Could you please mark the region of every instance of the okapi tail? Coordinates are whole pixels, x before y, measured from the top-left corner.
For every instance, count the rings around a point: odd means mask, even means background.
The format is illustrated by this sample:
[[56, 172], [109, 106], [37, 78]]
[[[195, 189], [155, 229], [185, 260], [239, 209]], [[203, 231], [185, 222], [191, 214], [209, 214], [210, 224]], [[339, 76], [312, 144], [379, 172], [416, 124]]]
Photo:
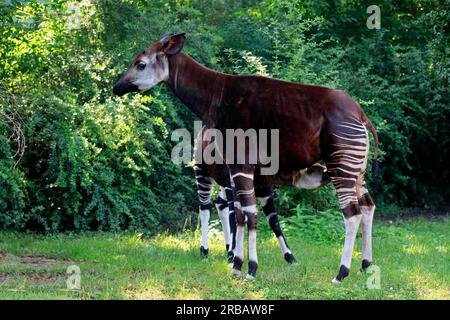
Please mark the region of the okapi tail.
[[378, 136], [377, 132], [374, 126], [371, 122], [367, 117], [368, 116], [363, 115], [363, 122], [368, 128], [372, 134], [372, 135], [374, 139], [374, 148], [375, 146], [372, 162], [372, 173], [377, 174], [378, 174], [379, 170], [379, 161], [377, 160], [378, 154], [379, 143]]

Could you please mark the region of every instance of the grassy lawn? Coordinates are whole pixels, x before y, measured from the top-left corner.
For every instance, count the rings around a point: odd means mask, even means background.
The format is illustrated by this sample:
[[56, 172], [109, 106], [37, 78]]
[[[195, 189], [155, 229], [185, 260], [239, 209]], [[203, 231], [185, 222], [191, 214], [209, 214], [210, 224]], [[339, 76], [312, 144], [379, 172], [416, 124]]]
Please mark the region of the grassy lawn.
[[[341, 286], [332, 286], [331, 281], [338, 269], [343, 242], [320, 242], [304, 239], [299, 235], [289, 234], [288, 240], [299, 263], [298, 267], [287, 265], [282, 258], [277, 242], [271, 235], [263, 232], [258, 241], [260, 267], [255, 281], [247, 282], [230, 276], [230, 267], [226, 261], [223, 242], [219, 232], [214, 228], [210, 248], [211, 256], [207, 261], [199, 258], [199, 232], [188, 232], [175, 236], [166, 234], [144, 240], [139, 234], [128, 232], [117, 234], [106, 233], [72, 234], [45, 236], [29, 234], [0, 233], [0, 299], [449, 299], [450, 275], [449, 245], [450, 235], [450, 221], [448, 217], [434, 220], [419, 219], [391, 222], [377, 222], [374, 226], [374, 261], [381, 271], [381, 289], [366, 289], [367, 274], [358, 275], [361, 257], [359, 238], [350, 275]], [[68, 265], [78, 265], [81, 271], [81, 290], [70, 290], [66, 289], [67, 269]]]

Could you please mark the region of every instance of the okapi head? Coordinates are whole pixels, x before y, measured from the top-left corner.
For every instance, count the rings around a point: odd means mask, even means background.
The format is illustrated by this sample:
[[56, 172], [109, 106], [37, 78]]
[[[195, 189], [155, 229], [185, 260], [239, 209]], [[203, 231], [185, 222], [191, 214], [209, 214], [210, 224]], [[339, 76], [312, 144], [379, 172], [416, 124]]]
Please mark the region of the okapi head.
[[116, 84], [113, 89], [113, 93], [120, 96], [130, 92], [145, 91], [150, 89], [159, 83], [168, 79], [169, 75], [169, 66], [168, 57], [175, 55], [180, 52], [184, 45], [185, 39], [185, 33], [180, 33], [178, 34], [171, 34], [163, 36], [159, 41], [150, 46], [144, 51], [136, 57], [127, 71]]

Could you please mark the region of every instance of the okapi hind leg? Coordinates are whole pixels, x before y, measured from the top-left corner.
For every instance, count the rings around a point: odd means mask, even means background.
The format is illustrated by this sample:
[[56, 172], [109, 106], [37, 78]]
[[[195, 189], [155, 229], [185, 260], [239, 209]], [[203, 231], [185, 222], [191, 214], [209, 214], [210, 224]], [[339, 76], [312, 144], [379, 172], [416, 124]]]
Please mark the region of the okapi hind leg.
[[278, 241], [284, 258], [289, 264], [293, 264], [297, 263], [295, 258], [291, 251], [283, 234], [279, 221], [274, 202], [274, 193], [273, 186], [269, 186], [267, 187], [259, 188], [255, 190], [256, 196], [262, 207], [263, 211], [270, 226]]
[[360, 196], [358, 200], [362, 215], [362, 264], [361, 271], [365, 271], [372, 263], [372, 225], [374, 213], [376, 207], [368, 191], [365, 186], [365, 182], [364, 181], [360, 189]]
[[198, 197], [200, 203], [199, 208], [200, 213], [201, 231], [202, 236], [201, 241], [200, 253], [203, 258], [207, 259], [209, 254], [208, 243], [208, 227], [210, 215], [211, 205], [211, 194], [213, 182], [212, 178], [209, 175], [205, 167], [201, 165], [195, 165], [194, 168]]
[[326, 163], [331, 179], [336, 190], [340, 205], [344, 215], [345, 231], [345, 241], [338, 275], [331, 281], [335, 284], [339, 284], [349, 274], [356, 236], [362, 218], [360, 206], [358, 199], [359, 190], [362, 182], [367, 162], [369, 143], [367, 132], [363, 124], [356, 119], [351, 119], [330, 124], [328, 159], [327, 158]]
[[[353, 215], [349, 216], [345, 216], [344, 212], [345, 234], [345, 241], [339, 270], [337, 276], [331, 282], [335, 284], [340, 284], [344, 278], [348, 276], [349, 274], [356, 236], [358, 231], [359, 225], [361, 221], [361, 214], [357, 213], [352, 213]], [[349, 209], [349, 211], [353, 211], [353, 209]]]

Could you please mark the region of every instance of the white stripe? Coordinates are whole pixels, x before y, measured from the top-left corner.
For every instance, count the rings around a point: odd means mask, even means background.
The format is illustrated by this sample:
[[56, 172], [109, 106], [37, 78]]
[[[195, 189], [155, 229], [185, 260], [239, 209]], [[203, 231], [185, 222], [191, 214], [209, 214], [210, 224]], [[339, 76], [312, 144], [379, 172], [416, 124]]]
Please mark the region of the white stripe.
[[237, 173], [233, 175], [232, 176], [233, 179], [238, 176], [242, 176], [246, 178], [254, 180], [253, 179], [253, 174], [247, 174], [240, 172]]
[[276, 239], [278, 239], [279, 244], [282, 251], [283, 255], [286, 253], [291, 253], [291, 252], [287, 246], [286, 245], [285, 238], [284, 240], [283, 236], [280, 236]]
[[250, 195], [254, 193], [254, 188], [253, 188], [249, 190], [239, 190], [235, 193], [238, 195]]
[[368, 148], [367, 147], [366, 145], [362, 146], [353, 145], [342, 143], [336, 143], [332, 145], [335, 146], [337, 146], [343, 148], [347, 151], [364, 151]]
[[333, 134], [333, 135], [341, 139], [347, 140], [360, 143], [364, 143], [365, 145], [366, 141], [366, 137], [357, 138], [351, 137], [347, 138], [349, 137], [343, 137], [334, 133]]
[[269, 221], [271, 218], [272, 217], [278, 213], [274, 212], [266, 216], [267, 221]]
[[364, 130], [365, 126], [358, 122], [354, 123], [348, 122], [343, 122], [340, 124], [337, 125], [341, 127], [346, 127], [355, 130]]
[[[330, 156], [330, 157], [334, 157], [338, 155], [345, 155], [349, 156], [354, 155], [358, 156], [363, 157], [365, 156], [366, 152], [359, 152], [351, 150], [340, 150], [333, 152]], [[361, 159], [356, 159], [359, 160]]]
[[245, 206], [241, 208], [241, 210], [247, 212], [251, 213], [255, 213], [257, 211], [256, 209], [256, 205], [252, 205], [248, 206]]
[[335, 167], [337, 168], [329, 168], [329, 171], [332, 171], [339, 170], [352, 175], [356, 175], [359, 173], [357, 172], [349, 171], [339, 167]]
[[331, 162], [327, 163], [328, 166], [333, 165], [344, 165], [353, 169], [357, 169], [357, 172], [359, 172], [361, 168], [362, 163], [358, 165], [359, 164], [354, 164], [350, 162], [346, 161], [341, 161], [339, 162]]

